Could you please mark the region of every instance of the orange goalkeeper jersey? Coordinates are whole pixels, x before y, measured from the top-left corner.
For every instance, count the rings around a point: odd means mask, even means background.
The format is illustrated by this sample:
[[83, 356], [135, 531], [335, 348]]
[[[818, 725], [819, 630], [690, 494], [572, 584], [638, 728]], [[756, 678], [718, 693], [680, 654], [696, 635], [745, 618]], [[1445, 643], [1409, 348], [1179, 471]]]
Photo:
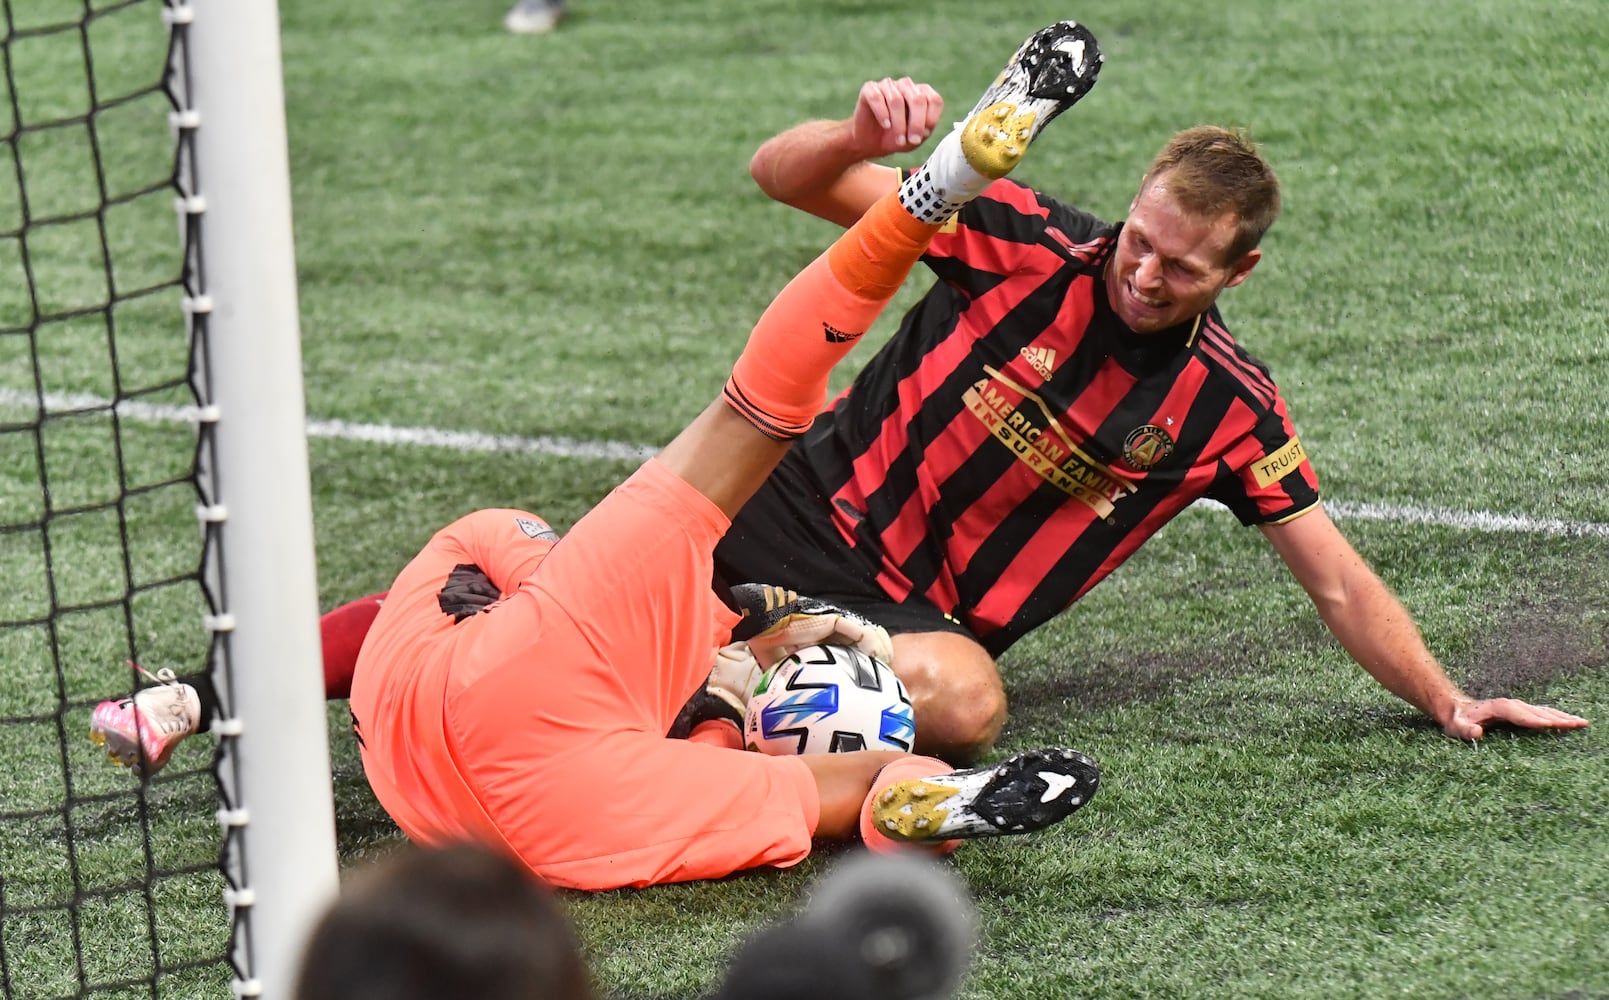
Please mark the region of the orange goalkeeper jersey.
[[[713, 546], [729, 524], [713, 503], [652, 459], [583, 518], [562, 541], [540, 517], [518, 510], [494, 509], [473, 513], [440, 530], [396, 579], [361, 651], [350, 701], [367, 776], [381, 804], [411, 838], [430, 844], [470, 838], [504, 846], [552, 885], [593, 890], [723, 876], [752, 866], [794, 864], [808, 853], [821, 808], [814, 780], [802, 761], [665, 738], [669, 724], [709, 671], [715, 651], [737, 618], [710, 588]], [[436, 597], [454, 566], [478, 564], [503, 592], [500, 601], [459, 623], [441, 611]]]

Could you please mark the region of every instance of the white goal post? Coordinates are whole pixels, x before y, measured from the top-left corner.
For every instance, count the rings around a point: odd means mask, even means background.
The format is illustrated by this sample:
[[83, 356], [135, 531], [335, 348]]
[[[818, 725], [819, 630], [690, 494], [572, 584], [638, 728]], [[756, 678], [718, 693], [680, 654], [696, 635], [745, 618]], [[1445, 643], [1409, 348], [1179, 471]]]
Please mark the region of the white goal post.
[[170, 0], [165, 12], [174, 36], [170, 68], [180, 160], [180, 213], [187, 244], [186, 304], [193, 336], [203, 343], [194, 374], [201, 417], [200, 482], [212, 496], [199, 509], [208, 537], [204, 570], [213, 594], [214, 680], [219, 696], [219, 772], [229, 902], [234, 911], [236, 995], [289, 999], [305, 935], [338, 888], [333, 799], [318, 625], [318, 604], [277, 0]]

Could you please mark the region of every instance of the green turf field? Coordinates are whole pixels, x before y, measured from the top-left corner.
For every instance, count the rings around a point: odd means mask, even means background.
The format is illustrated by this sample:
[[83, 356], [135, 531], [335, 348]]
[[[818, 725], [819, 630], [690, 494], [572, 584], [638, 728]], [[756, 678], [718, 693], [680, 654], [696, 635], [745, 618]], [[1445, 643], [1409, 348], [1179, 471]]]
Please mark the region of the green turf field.
[[[478, 506], [520, 505], [566, 526], [634, 467], [632, 460], [465, 447], [430, 431], [657, 447], [712, 398], [770, 295], [832, 239], [834, 227], [766, 200], [745, 172], [755, 145], [796, 120], [847, 114], [863, 79], [907, 74], [934, 84], [962, 113], [1027, 33], [1060, 16], [1088, 22], [1108, 56], [1097, 88], [1043, 134], [1016, 176], [1109, 218], [1121, 217], [1148, 158], [1173, 130], [1206, 121], [1250, 127], [1284, 180], [1286, 209], [1252, 278], [1222, 300], [1231, 328], [1280, 380], [1337, 522], [1415, 614], [1451, 674], [1472, 693], [1514, 695], [1609, 721], [1609, 323], [1602, 256], [1609, 243], [1609, 101], [1601, 82], [1609, 13], [1600, 0], [1358, 0], [1344, 4], [1112, 0], [1075, 6], [709, 0], [657, 5], [581, 0], [558, 35], [519, 39], [500, 30], [504, 0], [435, 5], [418, 0], [284, 0], [281, 12], [309, 419], [395, 428], [395, 444], [351, 439], [335, 425], [310, 441], [321, 607], [383, 588], [437, 526]], [[1262, 538], [1221, 511], [1190, 510], [1071, 612], [1010, 650], [1001, 663], [1013, 709], [1001, 749], [1067, 743], [1101, 760], [1103, 789], [1086, 809], [1050, 832], [963, 849], [952, 862], [978, 901], [984, 937], [964, 997], [1609, 998], [1609, 751], [1600, 727], [1560, 737], [1495, 732], [1477, 747], [1451, 742], [1352, 666]], [[710, 988], [742, 938], [800, 903], [831, 853], [797, 866], [709, 883], [565, 898], [605, 993], [632, 998], [692, 997]], [[6, 968], [16, 998], [71, 995], [77, 976], [45, 903], [65, 893], [59, 823], [0, 824]], [[330, 706], [330, 732], [343, 862], [360, 864], [399, 840], [364, 783], [342, 704]], [[0, 725], [8, 813], [57, 796], [55, 726]], [[200, 777], [153, 786], [162, 858], [205, 860], [214, 806]], [[70, 700], [128, 684], [123, 635], [91, 626], [67, 631]], [[182, 907], [157, 930], [172, 955], [220, 946], [217, 888], [203, 872], [168, 885]], [[143, 812], [117, 801], [71, 812], [90, 867], [138, 851]], [[0, 633], [0, 718], [33, 712], [41, 649], [37, 630]], [[104, 586], [103, 524], [64, 533], [54, 552], [66, 591]], [[85, 921], [89, 979], [115, 977], [128, 936], [115, 895]], [[96, 482], [103, 443], [64, 432], [44, 464], [57, 490]], [[41, 461], [0, 434], [0, 512], [32, 503]], [[109, 392], [93, 353], [64, 336], [47, 347], [64, 392]], [[128, 774], [93, 765], [77, 708], [63, 722], [87, 796], [128, 786]], [[140, 647], [181, 659], [194, 651], [183, 613], [156, 606]], [[184, 430], [155, 421], [136, 427], [136, 459], [159, 468]], [[151, 496], [134, 515], [193, 531], [187, 503]], [[27, 587], [0, 597], [4, 621], [34, 615], [48, 603]], [[161, 996], [217, 996], [218, 976], [166, 979]], [[6, 390], [30, 388], [12, 338], [0, 338]], [[32, 571], [35, 557], [4, 534], [1, 565]], [[211, 746], [192, 739], [172, 770], [204, 768]], [[881, 338], [874, 332], [834, 379], [842, 385]], [[11, 323], [25, 293], [3, 288], [0, 318]], [[48, 258], [70, 284], [76, 266], [65, 246]], [[879, 331], [929, 283], [918, 274]], [[70, 192], [78, 180], [51, 172], [41, 189]]]

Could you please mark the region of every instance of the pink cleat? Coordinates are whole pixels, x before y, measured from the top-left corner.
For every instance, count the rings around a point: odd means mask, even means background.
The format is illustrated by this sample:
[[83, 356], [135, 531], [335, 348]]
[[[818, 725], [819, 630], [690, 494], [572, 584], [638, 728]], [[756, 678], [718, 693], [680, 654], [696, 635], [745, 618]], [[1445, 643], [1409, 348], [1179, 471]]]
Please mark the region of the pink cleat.
[[171, 669], [161, 669], [155, 675], [136, 665], [139, 671], [158, 684], [138, 691], [133, 697], [100, 702], [92, 714], [90, 740], [104, 746], [110, 759], [118, 764], [130, 767], [138, 777], [149, 777], [162, 768], [181, 741], [199, 730], [201, 711], [199, 697], [191, 685], [177, 681]]

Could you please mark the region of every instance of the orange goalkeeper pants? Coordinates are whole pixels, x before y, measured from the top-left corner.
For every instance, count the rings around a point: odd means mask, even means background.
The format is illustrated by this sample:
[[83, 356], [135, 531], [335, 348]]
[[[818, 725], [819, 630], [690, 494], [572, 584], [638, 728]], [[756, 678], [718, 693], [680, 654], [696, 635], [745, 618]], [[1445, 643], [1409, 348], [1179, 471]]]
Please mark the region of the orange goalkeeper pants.
[[[793, 865], [808, 853], [821, 808], [814, 780], [802, 761], [664, 737], [676, 714], [707, 674], [736, 617], [711, 590], [713, 546], [730, 524], [713, 503], [652, 459], [583, 518], [561, 542], [535, 515], [507, 509], [479, 510], [441, 529], [397, 577], [361, 649], [350, 701], [367, 777], [379, 801], [409, 837], [427, 844], [473, 839], [505, 847], [551, 885], [590, 890], [719, 877], [751, 867]], [[504, 594], [490, 609], [456, 623], [437, 606], [437, 594], [455, 565], [480, 565]]]

